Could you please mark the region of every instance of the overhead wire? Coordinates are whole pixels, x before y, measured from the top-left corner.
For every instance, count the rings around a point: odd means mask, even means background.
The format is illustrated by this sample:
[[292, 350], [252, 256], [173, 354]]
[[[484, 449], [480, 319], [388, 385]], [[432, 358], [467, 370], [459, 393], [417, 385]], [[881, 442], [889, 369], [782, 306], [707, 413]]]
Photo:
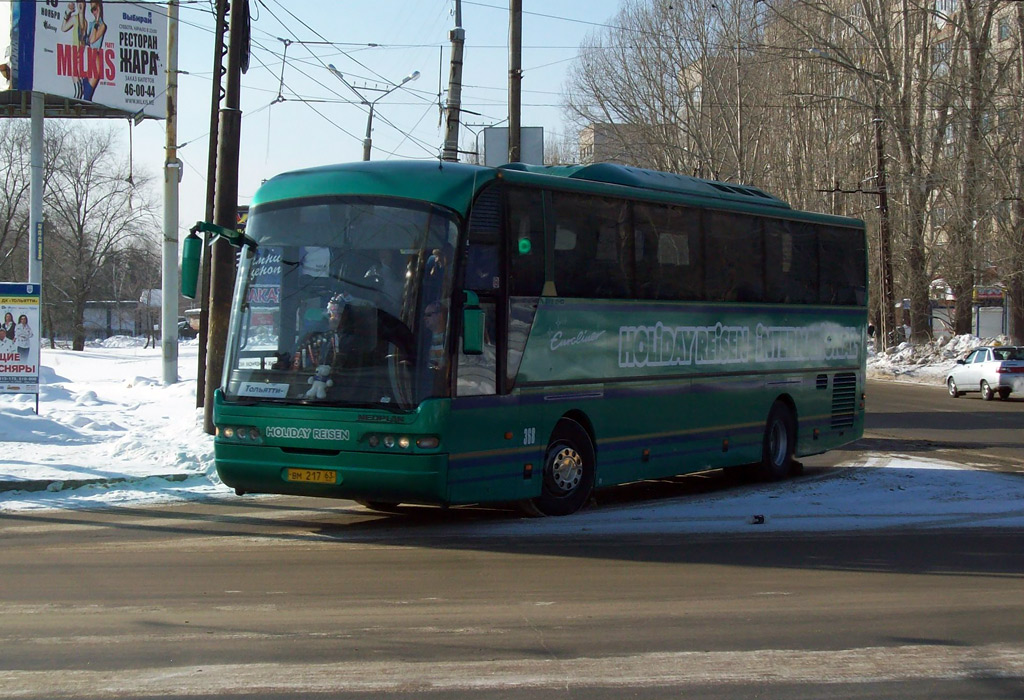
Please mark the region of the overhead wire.
[[[286, 7], [275, 0], [271, 0], [303, 26], [324, 41], [331, 44], [325, 37], [303, 20], [299, 18]], [[343, 55], [376, 76], [389, 85], [394, 85], [391, 81], [360, 61], [352, 57], [342, 50]], [[295, 32], [267, 6], [265, 0], [257, 0], [282, 27], [297, 39]], [[292, 66], [303, 75], [333, 94], [340, 96], [337, 90], [333, 89], [304, 71]], [[432, 148], [428, 144], [410, 134], [405, 134], [407, 138], [430, 154], [437, 150]], [[321, 66], [326, 69], [327, 65], [323, 59], [304, 45], [312, 58]], [[401, 133], [405, 133], [383, 116], [378, 115], [378, 120]], [[413, 91], [405, 90], [411, 94], [417, 94]], [[305, 101], [296, 95], [298, 101]], [[346, 133], [352, 135], [347, 130], [341, 129]], [[434, 104], [431, 99], [430, 106]], [[360, 137], [354, 137], [361, 141]]]

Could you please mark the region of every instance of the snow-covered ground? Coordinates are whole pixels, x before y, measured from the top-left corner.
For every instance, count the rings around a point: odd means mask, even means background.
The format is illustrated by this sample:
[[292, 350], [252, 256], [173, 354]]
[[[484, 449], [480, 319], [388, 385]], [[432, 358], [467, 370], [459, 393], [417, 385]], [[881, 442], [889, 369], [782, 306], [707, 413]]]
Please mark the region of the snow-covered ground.
[[[196, 342], [180, 344], [179, 383], [163, 386], [160, 351], [133, 339], [113, 338], [79, 352], [43, 349], [43, 374], [38, 416], [33, 395], [0, 396], [0, 431], [6, 444], [0, 463], [0, 513], [39, 509], [90, 508], [203, 499], [234, 499], [233, 492], [218, 481], [213, 465], [212, 439], [201, 430], [201, 411], [195, 408]], [[1024, 477], [987, 472], [919, 458], [873, 454], [865, 462], [783, 483], [730, 488], [714, 493], [604, 507], [566, 519], [518, 519], [472, 526], [473, 535], [514, 532], [542, 534], [556, 527], [559, 533], [657, 532], [828, 531], [890, 527], [1024, 527]], [[967, 335], [918, 347], [902, 346], [869, 361], [869, 375], [942, 385], [945, 370], [982, 340]]]

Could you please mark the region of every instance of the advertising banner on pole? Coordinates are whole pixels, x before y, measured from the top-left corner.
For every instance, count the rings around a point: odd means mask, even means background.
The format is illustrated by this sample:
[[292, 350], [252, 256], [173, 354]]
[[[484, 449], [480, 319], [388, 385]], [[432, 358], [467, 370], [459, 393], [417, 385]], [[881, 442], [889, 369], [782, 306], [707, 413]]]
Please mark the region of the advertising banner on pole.
[[39, 388], [40, 320], [40, 285], [24, 283], [0, 283], [0, 370], [0, 393], [29, 393], [38, 395]]
[[167, 10], [164, 4], [125, 2], [110, 0], [11, 0], [0, 5], [0, 89], [32, 91], [93, 103], [147, 117], [166, 118], [166, 98]]

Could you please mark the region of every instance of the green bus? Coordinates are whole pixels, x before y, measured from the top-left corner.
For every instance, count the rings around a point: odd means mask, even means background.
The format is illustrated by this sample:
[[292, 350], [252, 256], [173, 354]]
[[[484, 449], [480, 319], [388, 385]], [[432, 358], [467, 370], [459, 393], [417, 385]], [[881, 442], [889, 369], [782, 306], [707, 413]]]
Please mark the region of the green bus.
[[535, 515], [566, 515], [581, 509], [596, 488], [717, 468], [741, 467], [762, 480], [782, 479], [799, 465], [794, 457], [822, 453], [863, 435], [867, 310], [866, 236], [863, 221], [799, 211], [757, 188], [611, 164], [546, 167], [515, 164], [492, 168], [455, 163], [389, 161], [346, 164], [289, 172], [265, 182], [253, 199], [241, 246], [222, 385], [215, 394], [215, 462], [221, 480], [239, 493], [271, 493], [346, 498], [383, 511], [402, 504], [516, 503]]

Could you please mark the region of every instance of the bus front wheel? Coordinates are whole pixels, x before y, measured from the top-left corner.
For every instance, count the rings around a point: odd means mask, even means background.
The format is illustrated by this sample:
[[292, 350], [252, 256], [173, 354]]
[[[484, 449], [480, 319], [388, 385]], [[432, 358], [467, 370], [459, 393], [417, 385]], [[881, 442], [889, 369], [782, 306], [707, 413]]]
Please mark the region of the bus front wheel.
[[593, 489], [595, 474], [595, 451], [589, 435], [579, 423], [569, 419], [562, 419], [555, 427], [545, 455], [541, 495], [529, 502], [537, 514], [551, 516], [570, 515], [584, 506]]
[[762, 459], [757, 468], [757, 477], [763, 481], [778, 481], [789, 475], [793, 468], [796, 437], [795, 421], [792, 410], [783, 402], [776, 402], [769, 413], [765, 428], [762, 447]]
[[354, 502], [368, 509], [384, 513], [396, 514], [403, 512], [399, 503], [393, 503], [361, 499], [354, 499]]

